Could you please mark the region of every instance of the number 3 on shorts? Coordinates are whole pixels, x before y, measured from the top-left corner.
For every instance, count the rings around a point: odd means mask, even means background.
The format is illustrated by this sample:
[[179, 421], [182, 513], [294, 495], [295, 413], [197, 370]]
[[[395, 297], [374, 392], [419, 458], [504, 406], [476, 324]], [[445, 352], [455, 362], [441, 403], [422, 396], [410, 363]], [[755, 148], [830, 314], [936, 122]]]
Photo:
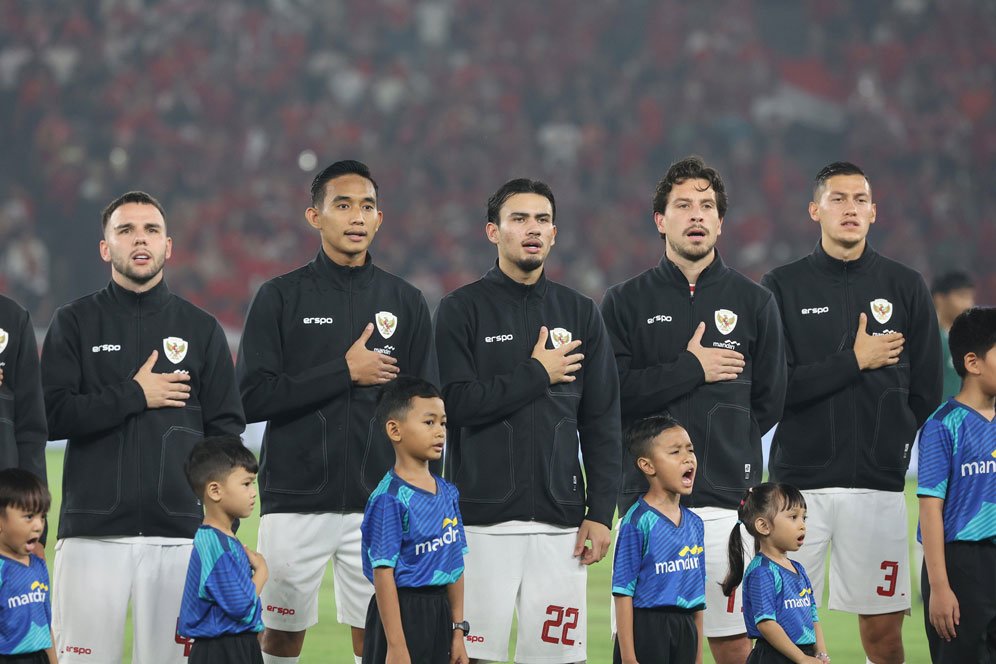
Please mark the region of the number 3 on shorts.
[[[554, 617], [544, 622], [541, 634], [542, 641], [553, 644], [561, 644], [569, 646], [575, 645], [575, 640], [569, 636], [568, 632], [576, 628], [579, 620], [579, 609], [574, 607], [564, 607], [550, 604], [546, 609], [546, 614]], [[551, 634], [551, 630], [557, 627], [562, 627], [559, 638]]]
[[899, 562], [895, 561], [883, 561], [879, 568], [886, 572], [884, 576], [885, 585], [879, 586], [876, 589], [878, 595], [888, 597], [894, 596], [898, 577]]

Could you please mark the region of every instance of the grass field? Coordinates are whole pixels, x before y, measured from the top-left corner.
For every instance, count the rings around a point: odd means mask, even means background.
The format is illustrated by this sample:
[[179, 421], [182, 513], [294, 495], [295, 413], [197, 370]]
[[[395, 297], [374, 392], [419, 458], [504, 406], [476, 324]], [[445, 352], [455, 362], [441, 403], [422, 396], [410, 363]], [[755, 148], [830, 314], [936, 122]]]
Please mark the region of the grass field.
[[[336, 623], [331, 574], [327, 574], [320, 598], [320, 623], [308, 633], [301, 660], [303, 664], [334, 664], [352, 662], [348, 629]], [[609, 593], [611, 570], [611, 550], [608, 558], [590, 569], [588, 585], [588, 663], [593, 664], [604, 664], [611, 661], [611, 643], [609, 637]], [[837, 664], [864, 663], [855, 615], [829, 611], [824, 608], [820, 613], [829, 652]], [[907, 663], [914, 664], [929, 662], [923, 624], [923, 607], [915, 598], [912, 616], [904, 621], [904, 639]], [[50, 520], [51, 533], [57, 532], [58, 510], [62, 474], [63, 456], [61, 451], [50, 451], [48, 455], [48, 471], [54, 499]], [[258, 515], [244, 521], [239, 532], [240, 539], [250, 547], [255, 547], [258, 527]], [[915, 528], [917, 510], [913, 483], [907, 485], [907, 501], [909, 506], [911, 541]], [[124, 663], [130, 661], [130, 635], [126, 640]], [[54, 536], [48, 546], [49, 562], [54, 560]], [[714, 662], [706, 649], [705, 662]], [[177, 579], [177, 584], [182, 584], [185, 579]]]

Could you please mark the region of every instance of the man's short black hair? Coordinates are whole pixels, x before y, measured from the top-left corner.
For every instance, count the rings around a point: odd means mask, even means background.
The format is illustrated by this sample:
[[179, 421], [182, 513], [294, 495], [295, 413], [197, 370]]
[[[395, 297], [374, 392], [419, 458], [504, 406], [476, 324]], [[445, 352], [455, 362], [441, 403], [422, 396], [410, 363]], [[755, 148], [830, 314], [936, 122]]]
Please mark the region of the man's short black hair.
[[728, 200], [724, 183], [718, 171], [705, 165], [701, 157], [693, 155], [685, 158], [672, 164], [665, 175], [657, 184], [652, 202], [654, 213], [664, 214], [669, 194], [673, 187], [690, 179], [703, 179], [707, 181], [715, 193], [718, 216], [722, 220], [727, 212]]
[[369, 167], [360, 161], [352, 160], [342, 160], [333, 163], [316, 175], [311, 184], [311, 190], [312, 206], [320, 210], [324, 204], [326, 185], [330, 181], [341, 176], [353, 174], [358, 175], [370, 181], [374, 187], [375, 195], [379, 196], [379, 189], [377, 183], [372, 176]]
[[960, 377], [965, 378], [967, 373], [964, 361], [965, 355], [972, 352], [981, 359], [986, 353], [996, 345], [996, 307], [974, 307], [967, 310], [955, 318], [950, 329], [948, 340], [949, 349], [951, 353], [954, 367]]
[[635, 460], [649, 457], [652, 451], [655, 439], [663, 432], [672, 428], [683, 428], [681, 424], [667, 411], [660, 414], [649, 416], [633, 422], [627, 429], [624, 436], [625, 444]]
[[442, 398], [438, 388], [431, 383], [418, 377], [407, 375], [400, 375], [384, 386], [379, 397], [375, 416], [377, 421], [383, 426], [390, 419], [400, 420], [404, 418], [411, 409], [415, 398]]
[[971, 277], [965, 272], [958, 270], [952, 270], [939, 275], [933, 280], [931, 287], [931, 294], [934, 295], [940, 294], [945, 295], [957, 290], [970, 289], [975, 289], [975, 284]]
[[844, 175], [862, 175], [870, 185], [870, 181], [864, 171], [856, 165], [850, 162], [838, 161], [829, 164], [823, 167], [818, 173], [814, 179], [813, 190], [813, 200], [816, 201], [821, 194], [821, 190], [825, 184], [827, 180], [835, 176]]
[[556, 204], [553, 192], [547, 184], [541, 181], [524, 178], [517, 178], [509, 181], [502, 185], [489, 199], [487, 205], [487, 221], [498, 225], [500, 220], [500, 210], [507, 200], [513, 195], [525, 193], [537, 194], [550, 200], [552, 216], [551, 222], [556, 224]]
[[113, 212], [124, 204], [135, 203], [151, 205], [157, 208], [157, 209], [163, 217], [165, 223], [166, 214], [164, 209], [160, 202], [154, 197], [147, 193], [142, 191], [129, 191], [110, 202], [103, 210], [101, 214], [102, 230], [106, 229], [106, 226]]
[[184, 469], [188, 482], [198, 499], [202, 498], [206, 487], [211, 481], [223, 482], [236, 468], [243, 468], [248, 472], [254, 474], [258, 473], [258, 463], [252, 451], [247, 448], [239, 437], [234, 435], [218, 435], [204, 438], [194, 446], [185, 464]]
[[0, 471], [0, 512], [9, 507], [14, 507], [33, 514], [44, 514], [49, 511], [51, 504], [51, 495], [48, 489], [40, 479], [35, 475], [19, 468], [8, 468]]

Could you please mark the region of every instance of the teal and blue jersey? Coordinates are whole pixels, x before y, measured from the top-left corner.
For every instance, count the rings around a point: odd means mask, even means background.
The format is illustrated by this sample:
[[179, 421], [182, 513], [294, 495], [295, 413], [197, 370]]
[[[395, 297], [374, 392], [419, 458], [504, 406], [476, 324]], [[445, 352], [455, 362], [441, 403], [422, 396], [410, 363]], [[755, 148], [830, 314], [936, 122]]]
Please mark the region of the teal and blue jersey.
[[818, 616], [811, 583], [801, 563], [790, 561], [796, 572], [788, 570], [762, 554], [757, 554], [746, 567], [741, 587], [744, 618], [748, 635], [752, 639], [763, 638], [757, 626], [761, 622], [771, 620], [778, 624], [795, 645], [812, 645], [816, 643], [815, 626]]
[[179, 634], [193, 638], [214, 638], [220, 636], [263, 631], [262, 607], [252, 579], [252, 570], [241, 541], [210, 526], [202, 525], [195, 534], [180, 611]]
[[373, 583], [373, 569], [380, 567], [393, 567], [396, 587], [418, 587], [448, 585], [457, 581], [465, 570], [463, 557], [467, 552], [466, 539], [459, 507], [459, 494], [455, 486], [435, 475], [436, 492], [432, 493], [405, 482], [391, 468], [369, 497], [361, 527], [362, 537], [362, 561], [364, 575]]
[[[944, 499], [943, 516], [945, 541], [996, 541], [996, 421], [991, 422], [973, 409], [950, 398], [936, 410], [921, 428], [919, 443], [918, 478], [917, 495]], [[918, 540], [923, 541], [918, 527]]]
[[630, 508], [620, 522], [613, 566], [612, 591], [613, 595], [632, 596], [634, 608], [677, 607], [693, 610], [705, 609], [705, 585], [704, 526], [701, 518], [684, 507], [680, 507], [680, 521], [677, 526], [667, 517], [651, 506], [641, 497]]
[[30, 553], [28, 564], [0, 555], [0, 655], [13, 655], [37, 652], [52, 647], [51, 632], [51, 622], [52, 616], [49, 586], [49, 576], [45, 561]]

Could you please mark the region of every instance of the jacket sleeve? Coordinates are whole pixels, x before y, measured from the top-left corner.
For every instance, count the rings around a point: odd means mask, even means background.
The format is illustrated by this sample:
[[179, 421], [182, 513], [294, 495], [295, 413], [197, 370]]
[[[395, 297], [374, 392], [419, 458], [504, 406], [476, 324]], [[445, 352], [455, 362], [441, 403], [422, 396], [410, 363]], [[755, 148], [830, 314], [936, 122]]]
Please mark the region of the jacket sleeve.
[[915, 416], [917, 428], [921, 427], [941, 402], [943, 389], [943, 373], [942, 354], [938, 322], [930, 294], [923, 279], [918, 275], [911, 305], [910, 334], [907, 338], [911, 376], [910, 380], [909, 405]]
[[762, 435], [772, 428], [781, 418], [786, 395], [787, 371], [784, 351], [785, 347], [781, 320], [777, 306], [773, 297], [769, 295], [758, 315], [756, 345], [751, 354], [753, 364], [751, 390], [751, 400], [752, 412]]
[[82, 352], [78, 322], [72, 313], [62, 309], [56, 312], [44, 342], [41, 363], [42, 383], [50, 438], [54, 440], [88, 435], [120, 426], [128, 418], [145, 410], [147, 404], [141, 387], [132, 377], [117, 383], [91, 387], [89, 392], [82, 392]]
[[472, 349], [474, 345], [473, 326], [469, 315], [455, 298], [448, 296], [442, 300], [437, 310], [435, 328], [436, 348], [439, 354], [439, 372], [442, 391], [446, 405], [448, 422], [452, 426], [475, 426], [497, 421], [519, 410], [544, 394], [549, 385], [549, 376], [540, 362], [530, 357], [511, 366], [510, 371], [482, 380], [478, 377]]
[[415, 325], [408, 356], [412, 365], [406, 372], [419, 377], [437, 386], [439, 385], [439, 371], [430, 312], [424, 296], [419, 293], [415, 307]]
[[602, 313], [614, 353], [619, 376], [622, 414], [628, 419], [658, 412], [668, 404], [691, 392], [705, 382], [705, 374], [697, 358], [687, 350], [681, 350], [673, 361], [636, 369], [631, 368], [633, 355], [629, 336], [633, 326], [625, 320], [624, 312], [620, 310], [617, 293], [610, 289], [603, 298]]
[[265, 421], [295, 411], [317, 407], [348, 391], [351, 387], [351, 380], [344, 354], [295, 374], [288, 374], [284, 368], [284, 345], [281, 327], [283, 305], [279, 290], [267, 282], [259, 290], [250, 307], [239, 349], [236, 373], [246, 418], [249, 422]]
[[235, 380], [234, 370], [230, 352], [224, 332], [217, 321], [213, 321], [213, 329], [208, 342], [207, 354], [198, 395], [202, 410], [203, 428], [205, 436], [225, 434], [241, 435], [245, 428], [245, 419]]
[[47, 485], [45, 449], [47, 438], [47, 426], [40, 371], [38, 351], [30, 315], [25, 312], [22, 326], [18, 333], [20, 341], [15, 362], [17, 381], [13, 387], [15, 414], [15, 436], [18, 452], [18, 464], [20, 468], [37, 476]]
[[611, 345], [601, 316], [592, 301], [587, 336], [583, 341], [585, 378], [578, 418], [578, 428], [582, 458], [586, 477], [587, 509], [586, 519], [602, 523], [611, 529], [621, 482], [621, 432], [619, 382]]
[[[842, 342], [842, 347], [819, 362], [808, 364], [797, 364], [794, 357], [787, 322], [783, 320], [788, 379], [784, 405], [789, 408], [796, 407], [815, 401], [822, 400], [839, 391], [859, 378], [860, 372], [855, 354], [852, 347], [854, 341], [849, 337]], [[762, 285], [773, 293], [779, 312], [784, 310], [779, 284], [770, 272], [762, 278]]]

